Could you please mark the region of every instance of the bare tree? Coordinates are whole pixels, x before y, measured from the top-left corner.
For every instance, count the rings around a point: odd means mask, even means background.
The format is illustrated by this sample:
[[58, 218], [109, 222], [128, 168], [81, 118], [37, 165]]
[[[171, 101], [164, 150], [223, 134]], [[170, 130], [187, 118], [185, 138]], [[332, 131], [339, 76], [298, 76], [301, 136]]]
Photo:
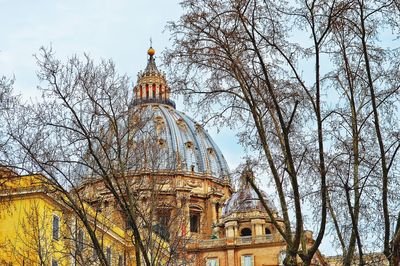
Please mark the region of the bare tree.
[[[164, 175], [160, 176], [158, 169], [165, 167], [171, 160], [168, 154], [159, 149], [158, 136], [153, 124], [152, 112], [144, 108], [131, 106], [131, 98], [127, 76], [118, 76], [112, 61], [102, 61], [97, 65], [87, 56], [82, 60], [75, 56], [65, 63], [57, 60], [51, 50], [41, 49], [41, 55], [37, 57], [39, 68], [38, 76], [42, 83], [41, 89], [42, 95], [41, 102], [21, 105], [18, 110], [8, 114], [8, 135], [12, 138], [15, 151], [13, 165], [30, 172], [41, 172], [47, 177], [52, 188], [63, 195], [64, 204], [71, 208], [87, 233], [101, 265], [109, 265], [109, 257], [96, 233], [96, 224], [87, 206], [95, 207], [96, 212], [107, 213], [118, 225], [131, 231], [137, 265], [177, 265], [183, 258], [182, 248], [185, 237], [177, 232], [180, 224], [185, 223], [174, 202], [165, 202], [164, 208], [171, 212], [164, 229], [165, 236], [155, 224], [159, 217], [158, 209], [163, 200], [161, 195], [168, 180]], [[143, 204], [146, 197], [148, 204]]]
[[[175, 86], [191, 101], [197, 101], [196, 108], [205, 108], [205, 120], [216, 118], [231, 126], [237, 122], [247, 126], [238, 135], [243, 144], [259, 152], [259, 158], [267, 165], [277, 196], [285, 223], [284, 228], [274, 221], [270, 208], [264, 203], [270, 217], [287, 244], [286, 265], [296, 265], [296, 256], [300, 257], [305, 265], [309, 265], [325, 234], [327, 223], [331, 220], [343, 252], [345, 265], [351, 265], [355, 251], [360, 264], [364, 264], [363, 257], [364, 248], [373, 245], [372, 252], [378, 245], [390, 261], [396, 250], [395, 245], [399, 230], [389, 227], [398, 215], [398, 183], [396, 179], [398, 142], [397, 131], [398, 63], [396, 50], [386, 49], [378, 42], [381, 32], [386, 26], [398, 31], [398, 2], [392, 1], [352, 1], [301, 1], [291, 2], [247, 0], [243, 1], [197, 1], [188, 0], [181, 3], [185, 11], [180, 20], [169, 25], [175, 45], [166, 55]], [[303, 243], [304, 225], [310, 226], [309, 220], [310, 212], [303, 210], [309, 206], [314, 208], [312, 220], [317, 231], [315, 242], [310, 248]], [[371, 220], [381, 225], [374, 227], [376, 239], [371, 242]], [[384, 226], [378, 222], [383, 218]]]
[[[393, 266], [399, 264], [393, 260], [396, 249], [388, 239], [394, 239], [397, 229], [393, 226], [398, 212], [398, 183], [394, 178], [397, 174], [397, 153], [399, 148], [398, 124], [393, 122], [398, 116], [398, 60], [394, 60], [397, 54], [396, 47], [383, 48], [379, 31], [387, 26], [395, 30], [398, 13], [395, 2], [389, 1], [382, 2], [378, 1], [351, 1], [346, 11], [334, 24], [330, 50], [335, 66], [329, 78], [339, 94], [339, 98], [330, 118], [334, 140], [337, 148], [335, 155], [338, 159], [333, 170], [338, 178], [335, 183], [331, 195], [335, 198], [334, 203], [336, 209], [330, 204], [330, 210], [343, 251], [345, 265], [350, 265], [356, 244], [357, 245], [359, 265], [367, 264], [364, 258], [364, 249], [368, 250], [373, 244], [376, 251], [376, 243], [384, 243], [380, 247]], [[375, 221], [375, 226], [371, 226], [371, 220]], [[347, 224], [351, 220], [351, 227]]]
[[13, 92], [14, 79], [10, 79], [2, 75], [0, 78], [0, 165], [5, 166], [5, 160], [9, 155], [11, 151], [10, 151], [8, 143], [9, 139], [6, 133], [5, 129], [7, 124], [5, 120], [6, 118], [4, 114], [6, 112], [12, 110], [19, 101], [19, 97]]

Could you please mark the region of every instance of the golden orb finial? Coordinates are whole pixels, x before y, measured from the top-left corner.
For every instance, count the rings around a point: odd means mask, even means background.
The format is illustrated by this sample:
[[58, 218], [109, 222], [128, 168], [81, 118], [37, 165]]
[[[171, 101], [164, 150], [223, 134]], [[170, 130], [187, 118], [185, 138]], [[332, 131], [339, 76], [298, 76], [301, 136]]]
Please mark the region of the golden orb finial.
[[155, 54], [155, 50], [151, 47], [150, 47], [147, 52], [149, 54], [147, 55], [153, 56]]

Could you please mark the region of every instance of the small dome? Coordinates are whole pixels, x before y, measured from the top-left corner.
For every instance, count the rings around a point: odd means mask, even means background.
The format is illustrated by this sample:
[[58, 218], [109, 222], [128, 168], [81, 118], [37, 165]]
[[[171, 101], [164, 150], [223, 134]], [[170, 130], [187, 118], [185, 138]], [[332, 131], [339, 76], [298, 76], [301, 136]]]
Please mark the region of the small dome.
[[[250, 185], [246, 185], [241, 187], [237, 192], [233, 193], [231, 197], [226, 201], [224, 206], [222, 210], [222, 216], [225, 217], [233, 213], [240, 212], [247, 212], [258, 211], [266, 213], [266, 211], [258, 197], [257, 193], [252, 189]], [[274, 212], [277, 212], [275, 207], [272, 201], [268, 198], [267, 194], [262, 190], [261, 193], [268, 206], [272, 208]]]

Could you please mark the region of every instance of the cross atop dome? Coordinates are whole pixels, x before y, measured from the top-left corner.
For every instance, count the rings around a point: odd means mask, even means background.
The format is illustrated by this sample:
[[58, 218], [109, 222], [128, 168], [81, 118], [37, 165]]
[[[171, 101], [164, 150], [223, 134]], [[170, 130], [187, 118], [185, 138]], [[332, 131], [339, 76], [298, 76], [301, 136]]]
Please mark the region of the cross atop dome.
[[154, 56], [155, 52], [151, 45], [147, 52], [148, 56], [149, 56], [147, 65], [144, 71], [139, 72], [138, 75], [137, 85], [134, 88], [134, 92], [135, 96], [132, 105], [134, 106], [138, 105], [157, 104], [163, 104], [171, 106], [175, 109], [175, 103], [169, 99], [170, 95], [170, 89], [167, 84], [165, 74], [159, 71], [156, 65]]

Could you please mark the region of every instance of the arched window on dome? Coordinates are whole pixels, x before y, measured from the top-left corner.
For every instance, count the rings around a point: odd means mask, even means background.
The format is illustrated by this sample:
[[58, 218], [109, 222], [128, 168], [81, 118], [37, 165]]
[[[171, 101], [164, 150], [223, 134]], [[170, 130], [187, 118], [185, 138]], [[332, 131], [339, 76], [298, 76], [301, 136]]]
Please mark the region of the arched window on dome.
[[165, 140], [160, 138], [159, 140], [158, 138], [158, 143], [161, 148], [165, 148], [166, 146], [166, 141]]
[[[181, 128], [180, 129], [186, 130], [187, 128], [186, 129], [186, 124], [184, 120], [182, 118], [178, 118], [176, 121], [177, 125]], [[189, 141], [187, 141], [191, 143], [193, 142]]]
[[158, 134], [160, 134], [161, 131], [165, 129], [165, 124], [164, 120], [161, 116], [157, 115], [154, 119], [155, 123], [155, 127]]
[[265, 229], [265, 234], [267, 239], [271, 238], [272, 236], [271, 230], [267, 227]]
[[242, 230], [241, 228], [240, 235], [241, 236], [251, 236], [252, 234], [252, 230], [249, 228], [243, 228]]
[[185, 142], [185, 144], [186, 148], [191, 149], [193, 148], [193, 142], [189, 141]]

